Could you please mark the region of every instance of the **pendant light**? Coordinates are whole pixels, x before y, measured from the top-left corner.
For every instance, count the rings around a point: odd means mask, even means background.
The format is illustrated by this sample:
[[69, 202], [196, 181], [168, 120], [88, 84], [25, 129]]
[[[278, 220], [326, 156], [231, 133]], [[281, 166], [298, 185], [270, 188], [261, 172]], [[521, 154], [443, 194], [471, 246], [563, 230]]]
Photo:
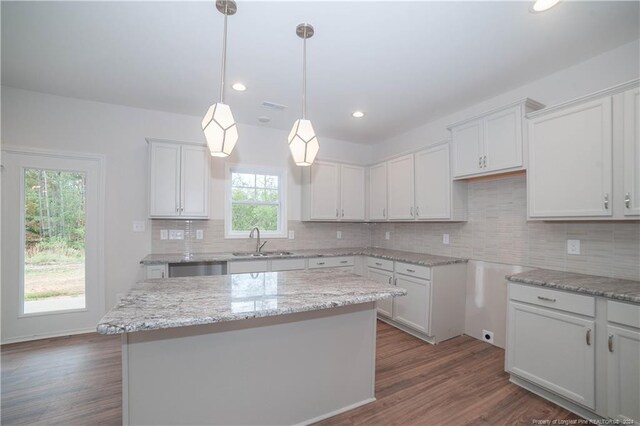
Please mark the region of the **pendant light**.
[[293, 159], [298, 166], [310, 166], [313, 162], [319, 150], [319, 143], [310, 120], [306, 119], [306, 40], [314, 35], [314, 28], [309, 24], [303, 23], [296, 26], [296, 34], [303, 39], [303, 81], [302, 104], [302, 118], [297, 120], [294, 124], [288, 138], [288, 143]]
[[238, 135], [237, 126], [229, 106], [224, 103], [224, 96], [226, 68], [227, 26], [227, 19], [229, 15], [234, 15], [237, 10], [237, 6], [234, 0], [216, 0], [216, 9], [224, 15], [224, 30], [222, 54], [222, 63], [220, 93], [220, 101], [210, 106], [202, 121], [202, 127], [211, 155], [215, 157], [228, 157], [234, 148], [238, 139]]

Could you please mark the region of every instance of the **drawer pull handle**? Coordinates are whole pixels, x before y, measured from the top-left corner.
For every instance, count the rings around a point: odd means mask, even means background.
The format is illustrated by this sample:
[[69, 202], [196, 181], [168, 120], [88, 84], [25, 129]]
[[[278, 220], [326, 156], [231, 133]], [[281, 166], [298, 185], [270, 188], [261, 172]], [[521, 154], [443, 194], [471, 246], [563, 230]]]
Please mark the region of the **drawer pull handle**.
[[609, 352], [613, 353], [614, 352], [613, 345], [613, 340], [614, 336], [610, 334], [608, 338], [608, 348]]
[[604, 207], [605, 209], [609, 209], [609, 195], [610, 194], [606, 193], [604, 195]]
[[628, 191], [626, 194], [625, 192], [625, 196], [624, 203], [625, 201], [625, 206], [628, 210], [630, 207], [631, 201], [630, 197], [630, 193]]
[[345, 260], [344, 261], [340, 261], [341, 264], [345, 264], [349, 262]]
[[394, 278], [394, 285], [398, 286], [397, 285], [397, 278]]
[[591, 329], [587, 329], [586, 336], [586, 344], [589, 346], [591, 346]]
[[538, 299], [545, 301], [552, 302], [556, 302], [556, 299], [554, 298], [550, 298], [541, 296], [537, 296]]
[[317, 265], [323, 265], [326, 263], [324, 262], [317, 262]]
[[406, 271], [411, 273], [415, 273], [416, 271], [413, 269], [411, 269], [407, 268]]
[[375, 265], [380, 266], [382, 266], [382, 263], [378, 262], [375, 262]]
[[389, 285], [391, 285], [392, 281], [392, 277], [389, 277], [388, 282]]

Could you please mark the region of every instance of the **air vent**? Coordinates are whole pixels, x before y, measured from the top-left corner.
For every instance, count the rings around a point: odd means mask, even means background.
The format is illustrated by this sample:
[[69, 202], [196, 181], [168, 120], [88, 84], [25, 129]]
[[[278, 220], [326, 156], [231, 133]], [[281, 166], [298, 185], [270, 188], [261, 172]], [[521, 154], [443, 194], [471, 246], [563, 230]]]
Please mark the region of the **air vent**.
[[287, 108], [287, 107], [288, 106], [269, 101], [263, 101], [262, 106], [262, 107], [274, 110], [278, 110], [281, 111]]

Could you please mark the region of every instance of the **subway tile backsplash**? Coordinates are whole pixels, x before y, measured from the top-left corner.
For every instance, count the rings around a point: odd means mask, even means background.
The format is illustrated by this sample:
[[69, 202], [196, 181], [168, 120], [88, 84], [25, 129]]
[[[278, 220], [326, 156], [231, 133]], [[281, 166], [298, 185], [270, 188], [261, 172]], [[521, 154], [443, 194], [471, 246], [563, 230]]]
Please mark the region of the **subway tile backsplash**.
[[[515, 265], [561, 270], [589, 274], [640, 280], [640, 222], [526, 222], [526, 179], [524, 174], [491, 180], [469, 182], [468, 223], [315, 223], [289, 221], [289, 230], [295, 231], [295, 239], [270, 239], [265, 249], [293, 250], [297, 249], [370, 246], [459, 257]], [[157, 253], [178, 253], [223, 252], [253, 250], [256, 242], [246, 239], [224, 239], [224, 224], [222, 220], [195, 221], [173, 220], [153, 220], [152, 252]], [[160, 229], [181, 229], [185, 231], [185, 240], [160, 240]], [[567, 255], [566, 239], [581, 239], [581, 255]], [[204, 240], [196, 240], [196, 229], [204, 229]], [[442, 244], [443, 233], [449, 234], [450, 244]], [[336, 231], [342, 231], [342, 239], [336, 239]], [[385, 232], [390, 232], [390, 240], [385, 239]]]

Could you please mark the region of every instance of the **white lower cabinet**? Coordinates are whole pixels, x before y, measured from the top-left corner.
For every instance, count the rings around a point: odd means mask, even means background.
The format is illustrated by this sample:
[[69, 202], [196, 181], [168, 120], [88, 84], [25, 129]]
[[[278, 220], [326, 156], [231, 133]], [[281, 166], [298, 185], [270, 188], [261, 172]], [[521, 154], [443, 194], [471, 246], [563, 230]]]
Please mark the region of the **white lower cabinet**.
[[[368, 278], [372, 280], [380, 283], [392, 285], [393, 281], [393, 272], [369, 267], [367, 270], [368, 274]], [[389, 299], [380, 300], [376, 302], [377, 310], [378, 314], [382, 315], [386, 317], [391, 318], [393, 314], [393, 298], [387, 298]]]
[[509, 305], [507, 368], [509, 372], [558, 394], [574, 402], [589, 408], [595, 408], [595, 353], [594, 338], [595, 322], [580, 316], [511, 301]]
[[168, 264], [165, 263], [161, 264], [154, 264], [146, 266], [146, 279], [159, 279], [168, 277]]
[[607, 417], [631, 424], [640, 421], [640, 305], [523, 284], [510, 282], [509, 289], [506, 360], [506, 368], [515, 382], [587, 418]]
[[396, 285], [407, 290], [406, 296], [394, 298], [393, 313], [393, 319], [405, 325], [428, 335], [430, 334], [429, 327], [429, 317], [431, 301], [431, 282], [427, 280], [401, 275], [396, 275], [395, 282]]

